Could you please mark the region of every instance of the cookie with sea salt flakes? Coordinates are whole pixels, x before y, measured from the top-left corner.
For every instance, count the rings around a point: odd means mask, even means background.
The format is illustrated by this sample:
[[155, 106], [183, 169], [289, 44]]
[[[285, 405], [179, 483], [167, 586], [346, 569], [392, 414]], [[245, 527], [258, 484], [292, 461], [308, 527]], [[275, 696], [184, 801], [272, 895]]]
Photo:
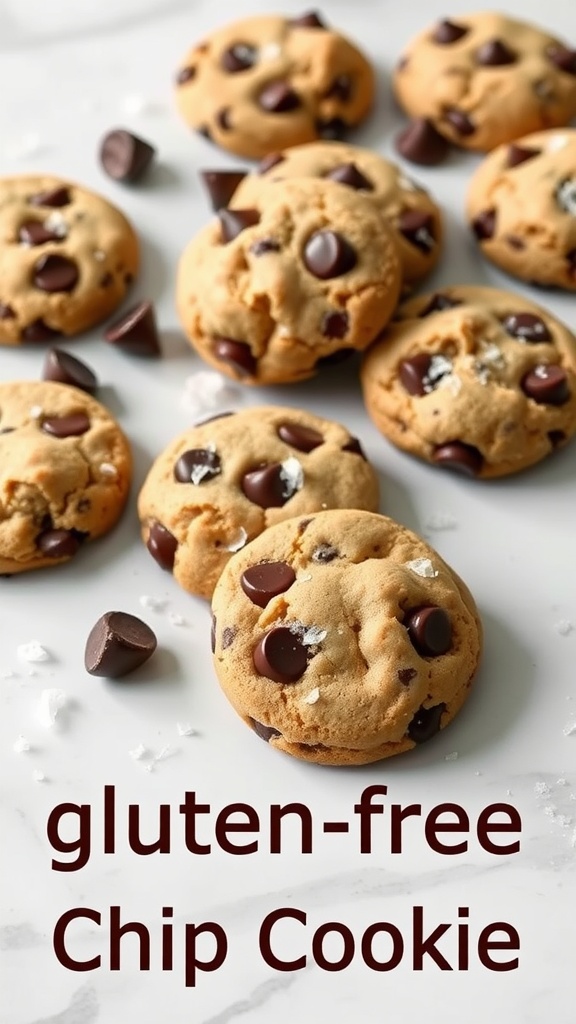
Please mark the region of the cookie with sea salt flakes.
[[249, 384], [291, 383], [313, 376], [324, 359], [345, 350], [364, 350], [389, 320], [396, 305], [401, 281], [399, 258], [393, 232], [373, 203], [364, 194], [337, 183], [304, 177], [268, 184], [249, 208], [225, 208], [191, 241], [181, 258], [177, 278], [177, 304], [184, 331], [202, 358], [220, 371]]
[[566, 326], [544, 309], [518, 295], [491, 288], [458, 286], [411, 300], [400, 309], [397, 320], [367, 353], [360, 373], [366, 407], [376, 426], [394, 445], [432, 464], [484, 479], [516, 473], [541, 460], [576, 434], [576, 339]]
[[269, 745], [303, 760], [330, 765], [366, 764], [403, 752], [431, 738], [451, 721], [466, 699], [481, 657], [482, 630], [475, 603], [466, 586], [430, 546], [410, 531], [384, 516], [353, 510], [334, 510], [277, 524], [231, 558], [217, 584], [212, 601], [214, 666], [224, 693], [243, 720]]
[[176, 77], [176, 98], [179, 111], [189, 125], [225, 149], [247, 158], [259, 159], [272, 150], [311, 141], [321, 137], [338, 138], [365, 118], [373, 103], [375, 85], [372, 67], [364, 55], [344, 36], [328, 27], [317, 12], [291, 18], [275, 15], [258, 15], [229, 24], [211, 34], [189, 51]]
[[509, 273], [530, 283], [576, 290], [576, 130], [567, 128], [531, 134], [499, 148], [487, 156], [471, 179], [468, 192], [467, 211], [469, 222], [483, 255]]
[[131, 480], [132, 460], [129, 444], [118, 424], [101, 404], [83, 391], [61, 383], [28, 381], [0, 383], [0, 573], [10, 575], [27, 570], [59, 564], [75, 556], [83, 544], [108, 532], [115, 524], [124, 508]]
[[325, 508], [358, 508], [374, 510], [378, 507], [378, 481], [374, 470], [366, 460], [359, 442], [340, 424], [297, 409], [265, 406], [210, 418], [173, 440], [153, 464], [137, 501], [143, 540], [160, 567], [169, 570], [184, 590], [209, 598], [221, 573], [233, 553], [258, 537], [268, 526], [295, 515], [302, 517]]
[[53, 340], [62, 335], [72, 336], [86, 330], [112, 313], [123, 299], [138, 270], [139, 246], [134, 230], [124, 215], [105, 199], [74, 183], [50, 176], [43, 175], [0, 178], [0, 345], [16, 345]]

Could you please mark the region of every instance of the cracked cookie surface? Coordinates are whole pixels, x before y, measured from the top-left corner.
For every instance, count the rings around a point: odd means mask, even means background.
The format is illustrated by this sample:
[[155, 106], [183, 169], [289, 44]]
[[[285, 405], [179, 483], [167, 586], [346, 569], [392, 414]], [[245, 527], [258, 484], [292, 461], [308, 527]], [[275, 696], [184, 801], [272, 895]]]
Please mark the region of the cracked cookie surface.
[[271, 746], [304, 760], [331, 765], [364, 764], [403, 752], [432, 737], [452, 720], [465, 700], [481, 658], [482, 630], [475, 603], [466, 586], [432, 548], [410, 531], [382, 515], [340, 509], [276, 524], [228, 562], [212, 598], [214, 667], [227, 698], [244, 721]]
[[412, 300], [399, 309], [398, 318], [364, 357], [361, 376], [366, 408], [378, 429], [396, 446], [428, 462], [482, 479], [512, 474], [533, 465], [564, 444], [576, 433], [576, 338], [557, 318], [521, 296], [491, 288], [456, 286]]
[[104, 534], [113, 527], [122, 512], [129, 490], [132, 460], [129, 445], [119, 426], [102, 405], [82, 391], [59, 383], [31, 381], [0, 383], [0, 573], [12, 574], [31, 569], [55, 565], [73, 557], [83, 543]]
[[143, 541], [161, 566], [171, 571], [179, 584], [187, 591], [209, 598], [220, 575], [235, 550], [240, 550], [271, 525], [295, 515], [303, 516], [327, 508], [349, 507], [375, 510], [378, 506], [378, 482], [375, 472], [365, 458], [358, 441], [342, 425], [294, 408], [258, 407], [212, 419], [189, 430], [172, 441], [151, 468], [138, 499]]

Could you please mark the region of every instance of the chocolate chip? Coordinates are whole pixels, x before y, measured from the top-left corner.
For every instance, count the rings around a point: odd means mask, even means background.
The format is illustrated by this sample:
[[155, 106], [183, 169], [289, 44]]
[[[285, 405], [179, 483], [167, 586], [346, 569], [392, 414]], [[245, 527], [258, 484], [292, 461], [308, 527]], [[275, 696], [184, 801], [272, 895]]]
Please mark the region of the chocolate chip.
[[0, 320], [5, 319], [15, 319], [15, 313], [13, 309], [8, 305], [0, 302]]
[[223, 337], [215, 337], [213, 343], [213, 352], [215, 357], [219, 360], [229, 365], [242, 377], [247, 376], [251, 376], [255, 374], [257, 362], [250, 349], [246, 343]]
[[341, 339], [345, 337], [348, 332], [349, 326], [349, 315], [345, 312], [332, 312], [324, 315], [321, 328], [323, 336]]
[[356, 265], [357, 259], [355, 251], [345, 238], [338, 233], [330, 230], [322, 230], [314, 233], [309, 237], [304, 247], [303, 260], [306, 267], [314, 276], [322, 280], [330, 279], [347, 273]]
[[211, 646], [211, 651], [214, 655], [216, 646], [216, 638], [217, 620], [215, 615], [213, 614], [211, 618], [211, 630], [210, 634]]
[[443, 293], [435, 293], [420, 313], [418, 317], [422, 318], [435, 312], [444, 311], [444, 310], [454, 308], [462, 304], [461, 300], [452, 297]]
[[93, 627], [86, 641], [85, 654], [85, 668], [90, 675], [119, 678], [138, 668], [151, 657], [157, 646], [156, 636], [147, 624], [135, 616], [124, 612], [112, 611], [104, 614]]
[[254, 719], [250, 719], [253, 730], [260, 738], [266, 742], [268, 742], [273, 738], [277, 736], [281, 736], [281, 733], [273, 727], [266, 726]]
[[60, 438], [64, 438], [72, 436], [80, 436], [87, 432], [90, 428], [90, 421], [88, 417], [85, 413], [77, 413], [59, 417], [47, 417], [42, 420], [41, 429], [46, 433], [54, 437]]
[[468, 27], [457, 24], [446, 19], [439, 21], [432, 36], [433, 41], [440, 45], [448, 45], [457, 41], [467, 34], [469, 30]]
[[161, 352], [154, 308], [150, 301], [142, 301], [125, 314], [122, 318], [110, 325], [106, 330], [104, 336], [106, 341], [129, 353], [141, 356], [154, 357], [160, 356]]
[[401, 361], [399, 368], [399, 379], [404, 388], [410, 395], [417, 396], [424, 396], [427, 392], [425, 386], [425, 380], [429, 371], [432, 360], [431, 354], [423, 353], [418, 353], [414, 356]]
[[434, 657], [444, 654], [450, 649], [452, 641], [452, 629], [449, 616], [442, 608], [435, 606], [425, 606], [410, 611], [404, 621], [410, 641], [414, 647], [421, 655]]
[[441, 718], [446, 706], [443, 702], [439, 704], [428, 708], [421, 706], [414, 716], [407, 729], [407, 734], [412, 741], [417, 744], [428, 741], [440, 730]]
[[547, 49], [547, 55], [555, 66], [560, 70], [572, 75], [576, 75], [576, 50], [571, 50], [561, 45], [553, 45]]
[[433, 461], [437, 464], [471, 477], [477, 476], [483, 466], [483, 457], [477, 448], [459, 441], [454, 441], [439, 446], [434, 450]]
[[257, 62], [257, 49], [249, 43], [241, 42], [237, 42], [225, 50], [221, 57], [220, 63], [222, 68], [229, 73], [233, 74], [244, 71], [252, 67]]
[[295, 18], [289, 19], [288, 24], [293, 27], [310, 28], [319, 28], [323, 29], [327, 27], [319, 15], [317, 11], [309, 11]]
[[258, 165], [257, 172], [261, 176], [285, 160], [285, 158], [281, 153], [273, 152], [263, 158]]
[[49, 326], [40, 318], [39, 318], [23, 328], [21, 337], [23, 341], [30, 342], [41, 342], [48, 341], [61, 336], [61, 332]]
[[212, 208], [215, 211], [227, 207], [232, 196], [242, 180], [246, 177], [246, 171], [224, 171], [206, 170], [200, 172], [200, 176], [209, 195]]
[[97, 379], [92, 370], [83, 362], [65, 351], [58, 348], [52, 348], [47, 352], [42, 372], [42, 379], [72, 385], [90, 394], [94, 393], [97, 387]]
[[257, 224], [260, 220], [260, 214], [258, 210], [254, 209], [246, 209], [236, 210], [225, 208], [219, 210], [217, 214], [221, 225], [221, 234], [222, 242], [227, 243], [233, 240], [243, 231], [247, 228]]
[[411, 681], [417, 674], [416, 670], [413, 668], [398, 669], [397, 675], [400, 682], [404, 685], [408, 685]]
[[281, 684], [295, 683], [300, 679], [307, 667], [307, 650], [298, 637], [289, 628], [282, 626], [273, 628], [263, 636], [254, 649], [253, 654], [253, 662], [257, 673]]
[[308, 453], [324, 443], [324, 438], [322, 434], [313, 428], [307, 427], [297, 423], [284, 422], [277, 429], [278, 436], [287, 444], [300, 451]]
[[457, 108], [449, 108], [444, 113], [444, 118], [459, 135], [466, 137], [474, 134], [476, 128], [470, 117], [463, 111]]
[[49, 293], [60, 292], [71, 292], [78, 282], [79, 275], [77, 266], [71, 259], [57, 254], [46, 254], [39, 259], [34, 267], [33, 278], [35, 286], [41, 290]]
[[253, 255], [260, 256], [272, 252], [278, 252], [281, 248], [280, 244], [275, 240], [271, 238], [265, 238], [257, 241], [250, 246], [249, 250]]
[[71, 200], [71, 196], [68, 187], [64, 186], [60, 186], [53, 189], [44, 191], [36, 194], [30, 197], [29, 201], [31, 205], [53, 208], [60, 208], [70, 204]]
[[259, 104], [262, 109], [271, 113], [282, 113], [291, 111], [300, 107], [300, 99], [298, 95], [285, 81], [279, 80], [268, 83], [260, 93], [258, 99]]
[[335, 118], [327, 120], [318, 119], [316, 123], [316, 129], [319, 137], [327, 140], [331, 140], [335, 141], [344, 139], [348, 131], [349, 125], [340, 118]]
[[476, 237], [480, 241], [487, 240], [492, 238], [494, 234], [496, 223], [496, 211], [494, 208], [483, 211], [472, 220], [472, 229]]
[[350, 76], [346, 74], [341, 74], [334, 79], [326, 93], [326, 98], [333, 98], [337, 99], [341, 102], [347, 102], [351, 99], [352, 93], [352, 80]]
[[283, 477], [283, 471], [281, 463], [273, 463], [248, 472], [244, 474], [241, 483], [242, 490], [246, 497], [255, 504], [263, 508], [282, 507], [291, 495], [286, 495], [286, 483]]
[[564, 369], [557, 365], [538, 365], [522, 377], [522, 389], [527, 396], [539, 404], [559, 406], [565, 404], [570, 398], [570, 392], [567, 375]]
[[361, 173], [355, 163], [351, 162], [338, 165], [326, 174], [326, 178], [349, 186], [357, 190], [373, 191], [374, 187], [372, 183]]
[[176, 79], [176, 85], [182, 85], [186, 84], [192, 80], [196, 75], [196, 67], [188, 66], [181, 69], [177, 72]]
[[312, 561], [321, 564], [326, 564], [339, 557], [339, 551], [334, 546], [327, 544], [321, 544], [316, 548], [312, 554]]
[[342, 448], [342, 450], [359, 456], [366, 461], [367, 461], [365, 454], [358, 439], [355, 437], [351, 437], [350, 441], [345, 444]]
[[44, 225], [38, 221], [28, 221], [20, 226], [18, 239], [24, 244], [30, 246], [34, 246], [44, 244], [48, 242], [58, 242], [62, 240], [61, 236], [50, 230], [44, 227]]
[[576, 278], [576, 248], [571, 250], [566, 254], [566, 258], [568, 262], [568, 269], [570, 274]]
[[9, 427], [0, 427], [0, 435], [15, 432], [13, 431], [17, 428]]
[[403, 236], [417, 248], [424, 253], [429, 253], [435, 247], [435, 239], [432, 232], [434, 220], [431, 214], [427, 212], [415, 209], [411, 209], [401, 213], [398, 220], [398, 229]]
[[176, 539], [169, 530], [160, 523], [154, 520], [150, 523], [148, 536], [146, 544], [148, 550], [157, 563], [164, 569], [171, 572], [173, 567], [178, 544]]
[[552, 446], [554, 449], [564, 444], [567, 440], [567, 436], [563, 431], [559, 430], [553, 430], [548, 432], [548, 437]]
[[242, 589], [254, 604], [262, 608], [266, 607], [270, 600], [289, 589], [295, 581], [296, 577], [295, 573], [291, 566], [284, 562], [264, 562], [250, 567], [243, 572], [240, 580]]
[[541, 154], [541, 150], [536, 148], [524, 147], [513, 143], [509, 145], [507, 152], [506, 167], [513, 168]]
[[39, 551], [48, 558], [58, 559], [63, 558], [71, 558], [76, 554], [81, 544], [82, 535], [80, 531], [61, 529], [50, 529], [42, 532], [36, 539], [36, 545]]
[[231, 130], [232, 126], [231, 115], [231, 108], [229, 107], [222, 108], [216, 113], [215, 118], [217, 124], [223, 131]]
[[425, 118], [414, 119], [403, 131], [396, 136], [395, 143], [397, 151], [407, 160], [418, 165], [433, 166], [441, 163], [447, 155], [451, 144], [436, 129], [433, 123]]
[[497, 39], [488, 40], [477, 49], [475, 54], [477, 63], [481, 65], [490, 67], [508, 65], [515, 63], [517, 59], [516, 53], [512, 50], [503, 42]]
[[209, 481], [221, 473], [221, 460], [216, 452], [206, 449], [191, 449], [184, 452], [175, 463], [174, 470], [174, 477], [178, 482], [198, 485]]
[[141, 179], [154, 158], [156, 151], [154, 147], [145, 140], [124, 129], [117, 129], [107, 133], [100, 144], [99, 155], [100, 162], [105, 172], [114, 180], [131, 183]]
[[238, 632], [237, 627], [233, 626], [234, 627], [225, 627], [222, 632], [221, 643], [222, 649], [224, 650], [231, 646]]
[[502, 324], [507, 333], [513, 337], [517, 338], [524, 342], [531, 343], [542, 343], [551, 342], [552, 338], [546, 325], [540, 317], [531, 313], [512, 313], [505, 317]]

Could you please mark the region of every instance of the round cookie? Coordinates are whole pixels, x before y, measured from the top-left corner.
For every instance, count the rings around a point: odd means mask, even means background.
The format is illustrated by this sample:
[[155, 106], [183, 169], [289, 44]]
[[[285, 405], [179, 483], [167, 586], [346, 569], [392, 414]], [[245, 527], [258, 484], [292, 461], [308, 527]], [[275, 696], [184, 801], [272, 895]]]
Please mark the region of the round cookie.
[[442, 222], [439, 208], [427, 192], [404, 174], [398, 166], [372, 151], [343, 143], [323, 141], [295, 147], [265, 158], [259, 171], [244, 178], [231, 199], [231, 205], [242, 208], [258, 200], [264, 182], [289, 179], [295, 177], [311, 177], [336, 181], [360, 192], [373, 202], [393, 229], [401, 264], [404, 289], [409, 290], [433, 269], [440, 257], [442, 238]]
[[277, 407], [257, 407], [233, 414], [222, 414], [191, 429], [172, 441], [152, 466], [137, 501], [144, 542], [160, 566], [171, 571], [184, 590], [209, 598], [220, 575], [232, 555], [261, 534], [266, 527], [296, 515], [301, 517], [325, 508], [360, 508], [374, 511], [378, 506], [378, 482], [375, 472], [365, 458], [357, 439], [339, 424], [297, 409]]
[[272, 527], [229, 561], [217, 585], [212, 602], [214, 664], [222, 689], [240, 716], [270, 745], [303, 760], [330, 765], [366, 764], [406, 751], [429, 739], [452, 720], [464, 702], [481, 657], [482, 630], [475, 604], [466, 586], [433, 549], [413, 533], [384, 516], [355, 510], [324, 511], [306, 519], [294, 518]]
[[123, 214], [106, 200], [78, 185], [50, 176], [23, 176], [0, 179], [0, 344], [15, 345], [31, 342], [51, 341], [61, 335], [74, 335], [87, 329], [112, 313], [121, 302], [138, 269], [139, 261], [139, 245], [133, 229]]
[[217, 217], [190, 242], [180, 261], [177, 283], [177, 305], [185, 333], [204, 360], [222, 372], [250, 384], [286, 383], [305, 379], [315, 374], [320, 360], [346, 349], [365, 349], [388, 321], [395, 307], [400, 289], [400, 266], [393, 233], [372, 202], [360, 193], [340, 184], [307, 178], [269, 184], [251, 209], [221, 209]]
[[272, 150], [307, 142], [323, 137], [342, 137], [346, 130], [362, 121], [372, 106], [375, 87], [373, 69], [363, 54], [343, 36], [325, 26], [316, 13], [293, 18], [271, 15], [255, 16], [224, 26], [188, 52], [177, 76], [177, 107], [189, 125], [225, 149], [250, 159], [259, 159]]
[[365, 405], [376, 426], [393, 444], [430, 463], [484, 479], [515, 473], [541, 460], [576, 434], [576, 337], [550, 313], [520, 296], [491, 288], [459, 286], [411, 300], [399, 311], [398, 320], [366, 354], [361, 371]]
[[0, 573], [11, 574], [60, 563], [73, 557], [84, 542], [96, 538], [111, 529], [122, 512], [129, 491], [132, 463], [129, 445], [118, 424], [101, 404], [81, 390], [60, 383], [27, 381], [0, 383]]
[[488, 259], [509, 273], [530, 283], [576, 290], [576, 130], [562, 129], [530, 134], [511, 144], [499, 147], [484, 160], [471, 179], [467, 200], [467, 215], [482, 252]]
[[393, 83], [396, 96], [403, 109], [413, 118], [425, 118], [445, 137], [463, 148], [486, 151], [530, 132], [566, 124], [576, 115], [576, 51], [542, 29], [495, 12], [480, 12], [441, 21], [416, 37], [409, 45], [395, 71]]

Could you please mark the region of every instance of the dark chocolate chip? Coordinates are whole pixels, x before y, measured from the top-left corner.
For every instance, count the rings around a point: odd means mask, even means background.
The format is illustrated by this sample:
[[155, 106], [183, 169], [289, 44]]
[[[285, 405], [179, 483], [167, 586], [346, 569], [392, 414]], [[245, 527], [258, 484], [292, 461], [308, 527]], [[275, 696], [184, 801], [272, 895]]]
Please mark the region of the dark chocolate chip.
[[281, 248], [280, 244], [275, 240], [271, 238], [265, 238], [256, 241], [250, 246], [249, 250], [253, 255], [260, 256], [272, 252], [278, 252]]
[[77, 552], [81, 544], [82, 535], [79, 531], [62, 529], [49, 529], [42, 532], [36, 539], [36, 546], [46, 557], [56, 559], [73, 557]]
[[285, 160], [285, 158], [281, 153], [273, 152], [263, 158], [258, 165], [257, 172], [259, 175], [263, 175]]
[[539, 404], [559, 406], [565, 404], [570, 398], [570, 392], [567, 375], [564, 369], [557, 365], [538, 365], [522, 377], [522, 389], [527, 396]]
[[404, 621], [411, 643], [420, 655], [434, 657], [444, 654], [450, 649], [452, 641], [452, 628], [450, 618], [444, 609], [436, 606], [426, 606], [410, 611]]
[[232, 129], [231, 112], [231, 107], [223, 107], [216, 113], [215, 118], [216, 122], [221, 129], [225, 131]]
[[366, 456], [363, 450], [359, 441], [357, 437], [351, 437], [350, 441], [345, 444], [342, 448], [342, 450], [359, 456], [367, 462]]
[[457, 41], [467, 34], [469, 30], [468, 27], [457, 24], [447, 19], [442, 19], [436, 26], [432, 38], [434, 42], [440, 45], [448, 45]]
[[196, 67], [188, 66], [181, 69], [177, 72], [176, 79], [176, 85], [184, 85], [194, 79], [196, 75]]
[[395, 143], [397, 151], [407, 160], [418, 165], [433, 166], [441, 163], [447, 155], [451, 144], [437, 130], [432, 122], [425, 118], [414, 119], [396, 138]]
[[252, 67], [257, 62], [257, 49], [249, 43], [241, 42], [237, 42], [225, 50], [221, 57], [220, 63], [222, 68], [229, 73], [233, 74], [244, 71]]
[[57, 254], [50, 253], [41, 257], [34, 266], [33, 277], [35, 286], [41, 290], [49, 293], [60, 292], [71, 292], [78, 282], [79, 275], [77, 266], [71, 259]]
[[273, 463], [245, 473], [241, 482], [242, 490], [246, 497], [255, 504], [263, 508], [282, 507], [292, 494], [286, 494], [286, 482], [283, 478], [283, 471], [281, 463]]
[[512, 142], [509, 146], [507, 152], [506, 167], [513, 168], [541, 154], [541, 149], [521, 146]]
[[220, 221], [222, 242], [227, 243], [233, 240], [243, 231], [247, 228], [257, 224], [260, 220], [260, 214], [258, 210], [254, 209], [243, 209], [237, 210], [225, 208], [218, 211], [218, 217]]
[[340, 118], [336, 117], [328, 120], [319, 119], [316, 123], [316, 129], [320, 138], [337, 141], [345, 138], [349, 128], [348, 124]]
[[157, 563], [164, 569], [171, 572], [173, 568], [178, 542], [171, 532], [158, 521], [152, 521], [149, 526], [149, 531], [146, 545], [148, 550]]
[[339, 551], [334, 546], [327, 544], [321, 544], [316, 548], [312, 554], [312, 559], [315, 563], [326, 564], [339, 557]]
[[493, 67], [514, 64], [517, 59], [517, 54], [503, 42], [497, 39], [488, 40], [477, 49], [475, 54], [477, 63], [483, 66]]
[[73, 436], [80, 436], [87, 432], [90, 428], [90, 421], [87, 415], [83, 412], [60, 417], [49, 417], [42, 419], [41, 428], [45, 433], [57, 438], [65, 438]]
[[306, 453], [310, 452], [324, 443], [324, 436], [316, 430], [293, 422], [284, 422], [278, 427], [277, 431], [278, 435], [285, 443], [298, 450]]
[[5, 319], [15, 319], [15, 313], [13, 309], [8, 305], [0, 302], [0, 320]]
[[505, 317], [502, 324], [507, 333], [513, 337], [517, 338], [524, 342], [531, 343], [542, 343], [551, 342], [552, 338], [546, 325], [540, 317], [531, 313], [512, 313]]
[[462, 304], [462, 300], [456, 299], [444, 293], [435, 293], [427, 304], [420, 313], [418, 317], [422, 318], [436, 312], [445, 311], [443, 310], [454, 308]]
[[564, 431], [558, 430], [553, 430], [548, 432], [548, 437], [551, 444], [554, 449], [562, 445], [567, 441], [567, 437]]
[[93, 395], [97, 387], [97, 379], [92, 370], [78, 358], [59, 348], [52, 348], [47, 352], [42, 372], [42, 379], [71, 385]]
[[254, 375], [256, 370], [256, 360], [249, 347], [246, 343], [223, 337], [215, 337], [213, 343], [213, 351], [214, 355], [218, 360], [231, 366], [241, 377]]
[[459, 441], [453, 441], [439, 446], [434, 450], [433, 461], [439, 465], [471, 477], [477, 476], [483, 466], [483, 457], [477, 448]]
[[476, 237], [480, 241], [487, 240], [492, 238], [494, 234], [496, 223], [496, 209], [488, 209], [483, 211], [472, 220], [472, 229]]
[[399, 368], [399, 375], [400, 381], [404, 388], [410, 395], [417, 396], [422, 396], [427, 393], [425, 382], [432, 360], [431, 354], [423, 353], [418, 353], [414, 356], [401, 361]]
[[29, 246], [34, 246], [44, 244], [48, 242], [58, 242], [62, 241], [61, 236], [48, 229], [39, 221], [27, 221], [19, 228], [19, 240], [23, 243]]
[[566, 254], [566, 258], [568, 262], [568, 268], [569, 272], [572, 276], [576, 278], [576, 248], [571, 250]]
[[360, 172], [355, 163], [351, 162], [338, 165], [326, 174], [326, 178], [349, 186], [357, 190], [373, 191], [374, 187], [372, 183]]
[[250, 719], [253, 730], [260, 738], [266, 742], [268, 742], [273, 738], [282, 734], [279, 731], [272, 727], [267, 726], [254, 719]]
[[466, 137], [474, 134], [476, 128], [470, 117], [463, 111], [457, 108], [449, 108], [444, 113], [444, 118], [459, 135]]
[[28, 342], [41, 342], [48, 341], [61, 336], [61, 332], [49, 326], [40, 318], [27, 325], [22, 331], [22, 340]]
[[53, 189], [44, 191], [36, 194], [30, 197], [29, 201], [31, 205], [53, 208], [60, 208], [70, 204], [71, 198], [69, 189], [65, 186], [61, 186]]
[[175, 463], [174, 474], [176, 481], [183, 483], [190, 483], [197, 485], [208, 482], [221, 473], [221, 460], [216, 452], [205, 449], [191, 449], [184, 452]]
[[237, 627], [233, 626], [231, 627], [225, 627], [222, 632], [221, 643], [222, 649], [224, 650], [231, 646], [238, 632]]
[[418, 249], [425, 253], [429, 253], [435, 247], [435, 239], [432, 232], [434, 221], [432, 216], [429, 212], [412, 209], [401, 213], [398, 220], [398, 229], [403, 236]]
[[264, 110], [271, 113], [284, 113], [297, 109], [300, 105], [300, 99], [297, 93], [291, 88], [287, 82], [280, 80], [276, 80], [267, 84], [262, 90], [259, 95], [258, 100], [260, 107]]
[[397, 675], [400, 682], [404, 685], [408, 685], [411, 681], [417, 674], [416, 670], [413, 668], [398, 669]]
[[154, 147], [145, 140], [124, 129], [117, 129], [106, 133], [100, 145], [99, 156], [100, 162], [105, 172], [114, 180], [131, 183], [141, 179], [154, 158], [156, 151]]
[[317, 11], [312, 10], [294, 18], [289, 19], [288, 24], [293, 27], [306, 28], [319, 28], [323, 29], [327, 27], [319, 15]]
[[90, 675], [119, 678], [138, 668], [151, 657], [157, 646], [156, 636], [149, 626], [136, 616], [121, 611], [112, 611], [104, 614], [93, 627], [86, 641], [85, 654], [85, 668]]
[[355, 251], [347, 240], [339, 233], [329, 230], [322, 230], [314, 233], [309, 237], [304, 247], [303, 260], [306, 267], [314, 276], [322, 280], [330, 279], [347, 273], [356, 265], [357, 259]]
[[345, 103], [351, 99], [352, 93], [352, 80], [350, 76], [346, 74], [340, 74], [331, 83], [326, 93], [326, 98], [334, 98]]
[[106, 341], [129, 353], [141, 356], [155, 357], [159, 356], [161, 352], [154, 308], [150, 301], [142, 301], [134, 307], [120, 319], [109, 326], [106, 330], [104, 336]]
[[210, 634], [211, 646], [211, 651], [214, 655], [216, 646], [216, 638], [217, 620], [215, 615], [213, 614], [211, 618], [211, 630]]
[[423, 706], [417, 711], [409, 725], [407, 731], [408, 736], [414, 743], [419, 744], [427, 741], [433, 737], [440, 730], [441, 718], [446, 706], [443, 702], [439, 704], [428, 708]]
[[253, 654], [253, 662], [257, 673], [281, 684], [295, 683], [301, 678], [307, 668], [308, 653], [300, 638], [288, 628], [283, 626], [273, 628], [263, 636], [254, 649]]
[[560, 70], [572, 75], [576, 75], [576, 50], [572, 50], [558, 44], [549, 47], [547, 51], [547, 55], [555, 66]]
[[323, 336], [341, 339], [345, 337], [348, 332], [349, 326], [349, 315], [345, 312], [332, 312], [324, 315], [321, 328]]
[[266, 607], [270, 600], [289, 589], [295, 581], [296, 577], [295, 573], [291, 566], [284, 562], [266, 562], [251, 566], [243, 572], [240, 580], [242, 589], [252, 603], [262, 608]]
[[240, 183], [246, 176], [246, 171], [226, 171], [206, 170], [200, 172], [200, 176], [209, 195], [212, 208], [215, 211], [227, 207], [232, 196]]

